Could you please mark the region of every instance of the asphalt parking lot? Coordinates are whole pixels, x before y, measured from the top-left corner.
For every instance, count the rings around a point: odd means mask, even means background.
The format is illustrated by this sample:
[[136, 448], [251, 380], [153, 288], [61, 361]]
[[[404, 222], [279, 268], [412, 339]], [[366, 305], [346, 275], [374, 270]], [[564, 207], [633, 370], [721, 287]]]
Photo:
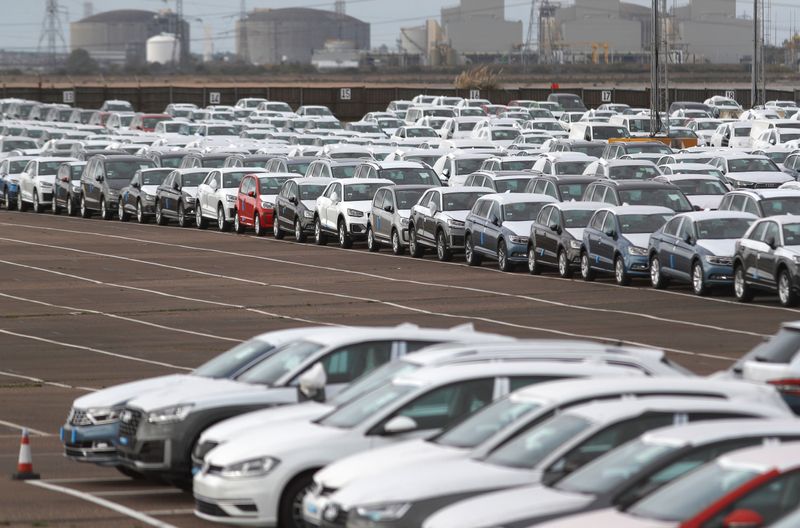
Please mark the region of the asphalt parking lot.
[[[501, 273], [490, 263], [471, 269], [458, 258], [452, 263], [439, 263], [431, 255], [421, 260], [367, 252], [362, 245], [350, 250], [220, 232], [4, 211], [0, 211], [0, 463], [7, 476], [0, 475], [0, 526], [199, 526], [205, 524], [191, 515], [192, 495], [149, 482], [131, 481], [113, 470], [69, 462], [62, 457], [58, 431], [74, 398], [84, 392], [138, 378], [188, 370], [238, 342], [263, 331], [309, 324], [338, 325], [354, 324], [381, 325], [409, 322], [440, 327], [472, 323], [478, 328], [522, 337], [595, 338], [666, 348], [677, 362], [704, 375], [728, 367], [732, 361], [777, 329], [780, 322], [798, 318], [800, 310], [781, 308], [774, 297], [758, 298], [755, 304], [741, 305], [728, 293], [698, 299], [687, 289], [653, 290], [643, 281], [625, 289], [604, 278], [593, 283], [561, 279], [552, 274]], [[16, 464], [21, 426], [30, 428], [35, 469], [43, 478], [33, 485], [9, 480]]]

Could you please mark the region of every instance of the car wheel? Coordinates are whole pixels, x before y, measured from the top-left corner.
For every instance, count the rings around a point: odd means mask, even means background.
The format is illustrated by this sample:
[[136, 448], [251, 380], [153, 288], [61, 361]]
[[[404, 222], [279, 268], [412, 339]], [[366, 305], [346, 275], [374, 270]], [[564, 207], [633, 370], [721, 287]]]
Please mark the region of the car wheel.
[[341, 248], [348, 249], [352, 247], [352, 241], [346, 227], [344, 220], [339, 220], [338, 231], [339, 244]]
[[245, 232], [244, 226], [241, 222], [238, 211], [235, 211], [234, 218], [234, 230], [237, 234], [241, 234]]
[[61, 208], [57, 205], [57, 201], [54, 192], [53, 197], [51, 203], [51, 213], [54, 215], [59, 215], [61, 210]]
[[188, 222], [186, 217], [185, 210], [183, 203], [179, 203], [177, 210], [177, 217], [179, 227], [183, 228], [188, 226]]
[[631, 281], [630, 277], [627, 272], [625, 268], [624, 261], [621, 256], [617, 256], [614, 262], [614, 271], [615, 279], [618, 285], [625, 286], [629, 285]]
[[67, 215], [72, 217], [76, 215], [75, 205], [74, 204], [74, 200], [70, 194], [66, 198], [66, 211]]
[[374, 236], [374, 232], [370, 225], [367, 229], [367, 247], [370, 252], [375, 252], [379, 251], [380, 247], [377, 241]]
[[737, 300], [744, 303], [752, 301], [753, 297], [753, 292], [750, 286], [746, 282], [742, 264], [735, 267], [734, 274], [734, 293]]
[[479, 266], [482, 260], [480, 256], [475, 252], [474, 245], [471, 234], [466, 237], [465, 242], [465, 257], [466, 263], [470, 266]]
[[294, 234], [296, 242], [302, 243], [306, 241], [306, 235], [303, 231], [302, 226], [299, 219], [296, 218], [294, 222]]
[[[281, 228], [279, 222], [279, 218], [276, 213], [273, 218], [273, 235], [275, 239], [280, 240], [284, 239], [285, 235], [284, 231]], [[258, 236], [258, 230], [264, 231], [260, 227], [260, 218], [257, 214], [254, 220], [255, 225], [259, 226], [257, 229], [257, 234]]]
[[88, 208], [86, 203], [85, 196], [81, 194], [80, 201], [80, 213], [81, 217], [86, 218], [90, 218], [92, 213], [91, 212]]
[[137, 200], [136, 213], [137, 220], [139, 224], [144, 224], [148, 223], [148, 217], [144, 214], [141, 202], [140, 200]]
[[498, 267], [501, 271], [505, 272], [509, 272], [513, 270], [513, 264], [509, 261], [508, 256], [508, 252], [506, 244], [504, 240], [500, 240], [498, 247], [498, 251], [497, 255], [498, 261]]
[[195, 221], [197, 229], [207, 229], [208, 225], [208, 220], [203, 217], [201, 207], [198, 200], [198, 203], [196, 204], [195, 215]]
[[104, 220], [110, 220], [112, 216], [111, 212], [108, 208], [107, 202], [103, 196], [100, 197], [101, 209], [101, 218]]
[[21, 189], [20, 189], [17, 194], [17, 209], [21, 212], [25, 212], [27, 209], [27, 205], [22, 198]]
[[593, 281], [596, 275], [594, 270], [591, 267], [589, 257], [585, 251], [581, 253], [580, 264], [581, 277], [585, 281]]
[[41, 213], [43, 212], [43, 208], [40, 203], [38, 193], [38, 192], [34, 187], [33, 192], [33, 208], [32, 208], [35, 213]]
[[411, 256], [415, 258], [420, 258], [423, 256], [424, 252], [423, 248], [420, 245], [417, 240], [417, 236], [412, 225], [409, 229], [409, 251]]
[[168, 221], [166, 217], [164, 216], [161, 203], [160, 201], [156, 203], [156, 211], [155, 216], [156, 224], [160, 226], [166, 225]]
[[225, 219], [224, 209], [220, 206], [217, 211], [217, 227], [220, 232], [228, 232], [230, 229], [230, 225]]
[[127, 222], [129, 218], [129, 214], [125, 212], [124, 203], [122, 199], [120, 199], [118, 203], [118, 219], [122, 222]]
[[405, 252], [398, 232], [395, 228], [392, 231], [392, 251], [394, 255], [401, 255]]
[[320, 218], [316, 216], [314, 225], [315, 241], [316, 245], [327, 245], [327, 235], [323, 232], [320, 219]]
[[16, 207], [16, 203], [12, 202], [10, 195], [10, 193], [6, 189], [4, 200], [6, 209], [10, 211], [15, 209]]
[[437, 256], [439, 260], [444, 262], [452, 260], [452, 251], [448, 247], [446, 237], [443, 230], [437, 230], [436, 243]]
[[657, 256], [653, 256], [650, 261], [650, 278], [651, 286], [656, 289], [663, 289], [667, 287], [667, 282], [664, 277], [661, 268], [660, 264], [660, 260]]
[[699, 261], [695, 261], [692, 267], [692, 288], [694, 293], [699, 296], [703, 296], [707, 294], [709, 290], [705, 280], [705, 277], [702, 265]]
[[796, 305], [798, 300], [798, 296], [792, 286], [791, 276], [786, 269], [782, 269], [779, 273], [778, 278], [778, 294], [780, 303], [786, 307], [792, 307]]
[[306, 524], [303, 518], [303, 499], [313, 484], [313, 472], [307, 472], [293, 479], [286, 487], [281, 495], [278, 513], [278, 525], [282, 528], [305, 528]]
[[557, 258], [559, 275], [563, 278], [571, 278], [573, 274], [573, 271], [571, 267], [565, 250], [561, 249], [558, 254]]
[[528, 249], [527, 262], [528, 266], [528, 270], [531, 275], [537, 275], [541, 273], [541, 267], [536, 256], [536, 248], [531, 244]]

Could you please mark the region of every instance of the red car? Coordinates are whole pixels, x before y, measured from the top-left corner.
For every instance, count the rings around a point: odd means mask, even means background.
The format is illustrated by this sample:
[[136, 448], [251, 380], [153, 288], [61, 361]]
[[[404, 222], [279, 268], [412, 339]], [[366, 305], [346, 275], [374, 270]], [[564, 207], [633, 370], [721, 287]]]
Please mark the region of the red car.
[[129, 126], [130, 129], [139, 130], [146, 132], [153, 132], [158, 122], [174, 119], [168, 114], [138, 114], [134, 118]]
[[247, 175], [243, 178], [237, 194], [236, 207], [236, 213], [234, 219], [236, 233], [244, 233], [248, 227], [253, 228], [257, 236], [262, 236], [273, 229], [275, 201], [282, 185], [286, 180], [296, 177], [296, 174], [282, 173], [259, 173]]

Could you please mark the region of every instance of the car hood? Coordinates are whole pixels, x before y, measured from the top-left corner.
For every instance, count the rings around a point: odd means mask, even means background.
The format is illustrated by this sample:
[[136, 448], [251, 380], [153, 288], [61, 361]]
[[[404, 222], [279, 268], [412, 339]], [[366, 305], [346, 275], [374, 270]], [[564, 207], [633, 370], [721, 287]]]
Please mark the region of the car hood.
[[83, 409], [120, 405], [145, 392], [170, 387], [190, 385], [199, 380], [206, 382], [208, 378], [179, 374], [173, 374], [140, 380], [113, 386], [87, 394], [76, 399], [73, 404], [74, 408]]
[[342, 204], [343, 210], [348, 208], [357, 210], [365, 213], [371, 213], [372, 201], [354, 201], [350, 202], [343, 202]]
[[687, 197], [690, 203], [694, 206], [700, 207], [702, 209], [707, 209], [716, 210], [721, 202], [724, 195], [691, 195]]
[[210, 441], [220, 444], [231, 440], [256, 429], [272, 428], [276, 424], [296, 420], [313, 420], [331, 411], [333, 407], [325, 404], [311, 401], [300, 404], [269, 408], [251, 412], [228, 419], [210, 427], [202, 433], [200, 442]]
[[754, 171], [752, 172], [743, 172], [727, 173], [726, 178], [738, 181], [743, 181], [761, 183], [783, 183], [789, 181], [794, 181], [794, 178], [782, 172], [768, 172]]
[[537, 525], [538, 528], [583, 528], [588, 527], [607, 528], [676, 528], [677, 524], [672, 522], [667, 522], [632, 516], [612, 508], [608, 508], [602, 510], [565, 517], [561, 519]]
[[698, 240], [696, 244], [699, 247], [704, 249], [713, 255], [720, 256], [733, 256], [735, 251], [735, 244], [737, 239], [707, 239], [705, 240]]
[[[184, 383], [177, 387], [170, 386], [157, 390], [152, 390], [128, 402], [130, 406], [144, 411], [148, 411], [181, 404], [191, 403], [200, 404], [208, 402], [222, 404], [224, 399], [230, 397], [240, 398], [244, 396], [252, 395], [264, 396], [270, 388], [264, 385], [249, 384], [226, 379], [211, 379], [198, 377], [191, 382]], [[266, 404], [266, 398], [262, 397], [261, 402]]]
[[425, 521], [424, 528], [449, 528], [454, 527], [471, 528], [499, 526], [508, 523], [521, 521], [533, 517], [578, 511], [592, 502], [594, 496], [565, 492], [538, 485], [520, 487], [484, 494], [455, 503], [436, 512]]
[[443, 217], [449, 217], [449, 218], [463, 222], [465, 222], [466, 218], [470, 211], [468, 210], [464, 210], [462, 211], [447, 211], [441, 213]]
[[584, 228], [565, 228], [566, 232], [570, 234], [574, 239], [578, 240], [582, 240], [583, 236]]
[[644, 248], [648, 247], [650, 235], [649, 233], [632, 233], [630, 234], [624, 234], [623, 237], [629, 241], [632, 245]]
[[800, 246], [794, 245], [796, 246], [784, 246], [780, 248], [783, 252], [796, 256], [800, 256]]
[[505, 221], [502, 225], [516, 235], [521, 236], [529, 236], [531, 228], [533, 221]]
[[150, 195], [155, 195], [158, 188], [158, 185], [146, 185], [141, 187], [141, 191]]
[[182, 193], [188, 195], [188, 196], [196, 198], [198, 193], [198, 187], [194, 186], [196, 187], [182, 187], [181, 189]]
[[333, 495], [331, 501], [336, 502], [348, 509], [358, 505], [366, 504], [420, 501], [440, 496], [468, 493], [477, 493], [514, 486], [536, 483], [540, 476], [540, 472], [528, 469], [518, 469], [485, 463], [471, 459], [453, 459], [439, 462], [424, 461], [419, 464], [409, 465], [395, 470], [388, 474], [383, 473], [370, 477], [356, 480]]
[[443, 446], [420, 439], [416, 439], [353, 455], [329, 465], [315, 475], [315, 480], [324, 484], [326, 488], [341, 489], [355, 480], [379, 474], [389, 474], [398, 468], [402, 468], [412, 464], [425, 463], [429, 461], [439, 461], [466, 456], [467, 450]]
[[314, 211], [316, 204], [314, 200], [301, 200], [300, 202], [307, 210]]

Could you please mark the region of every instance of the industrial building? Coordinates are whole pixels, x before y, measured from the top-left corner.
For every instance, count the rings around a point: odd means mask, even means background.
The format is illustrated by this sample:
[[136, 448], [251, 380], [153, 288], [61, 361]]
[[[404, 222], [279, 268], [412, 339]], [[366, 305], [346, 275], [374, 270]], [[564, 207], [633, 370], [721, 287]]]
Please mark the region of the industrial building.
[[110, 63], [144, 62], [146, 54], [146, 44], [149, 38], [163, 33], [180, 34], [180, 55], [188, 58], [190, 37], [189, 24], [184, 20], [179, 22], [177, 15], [169, 10], [158, 12], [142, 10], [115, 10], [95, 14], [70, 24], [70, 50], [85, 49], [96, 61]]
[[452, 48], [462, 54], [484, 54], [505, 53], [522, 45], [523, 39], [523, 25], [521, 21], [506, 21], [505, 16], [505, 0], [462, 0], [458, 6], [442, 8], [441, 13], [441, 25], [448, 37]]
[[259, 65], [278, 64], [310, 64], [314, 51], [324, 49], [327, 41], [350, 41], [354, 50], [368, 50], [370, 46], [370, 25], [341, 12], [304, 8], [285, 8], [283, 9], [256, 9], [248, 13], [246, 18], [237, 22], [236, 29], [237, 55], [243, 59]]

